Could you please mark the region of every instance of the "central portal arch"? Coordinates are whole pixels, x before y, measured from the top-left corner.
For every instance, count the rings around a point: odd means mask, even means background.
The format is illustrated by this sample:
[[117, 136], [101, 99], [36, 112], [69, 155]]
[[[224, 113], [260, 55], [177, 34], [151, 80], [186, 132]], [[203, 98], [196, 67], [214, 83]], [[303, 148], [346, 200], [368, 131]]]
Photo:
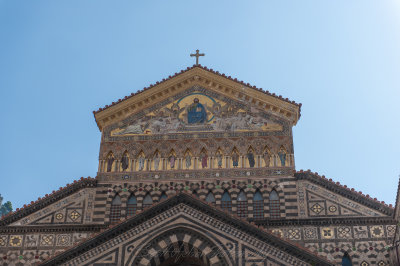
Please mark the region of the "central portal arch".
[[216, 266], [222, 266], [229, 265], [223, 245], [219, 244], [200, 233], [190, 228], [184, 227], [180, 227], [171, 229], [155, 237], [143, 245], [141, 250], [138, 252], [131, 265], [138, 266], [152, 265], [161, 266], [207, 266], [211, 265]]

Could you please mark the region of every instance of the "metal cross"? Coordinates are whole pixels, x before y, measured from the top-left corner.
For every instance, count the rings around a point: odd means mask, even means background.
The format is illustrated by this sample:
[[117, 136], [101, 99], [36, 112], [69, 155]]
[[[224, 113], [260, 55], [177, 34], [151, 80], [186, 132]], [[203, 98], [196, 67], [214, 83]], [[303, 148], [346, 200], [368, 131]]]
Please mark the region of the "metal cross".
[[198, 48], [196, 51], [196, 54], [190, 54], [191, 57], [196, 57], [196, 65], [199, 65], [198, 61], [200, 56], [205, 56], [205, 54], [203, 53], [200, 54]]

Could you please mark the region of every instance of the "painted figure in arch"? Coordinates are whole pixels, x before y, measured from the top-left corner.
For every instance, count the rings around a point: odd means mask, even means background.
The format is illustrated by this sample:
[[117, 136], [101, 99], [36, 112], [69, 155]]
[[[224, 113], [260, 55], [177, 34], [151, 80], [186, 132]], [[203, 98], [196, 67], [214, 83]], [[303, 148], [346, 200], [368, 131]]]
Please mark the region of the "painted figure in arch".
[[200, 103], [198, 98], [195, 98], [193, 104], [190, 105], [187, 109], [187, 120], [189, 124], [201, 123], [205, 123], [207, 120], [207, 115], [205, 107]]
[[265, 163], [265, 167], [269, 167], [270, 163], [270, 155], [267, 149], [266, 149], [263, 155], [263, 158]]
[[286, 158], [286, 152], [284, 148], [282, 147], [281, 147], [278, 153], [281, 163], [281, 166], [285, 166]]
[[169, 157], [170, 168], [173, 169], [174, 169], [175, 163], [176, 158], [174, 154], [171, 154]]
[[239, 157], [238, 153], [236, 151], [232, 154], [232, 158], [233, 166], [234, 168], [238, 167]]
[[202, 168], [207, 168], [207, 165], [208, 157], [206, 153], [206, 152], [203, 151], [202, 155], [201, 156], [201, 160]]
[[140, 154], [138, 159], [139, 167], [139, 171], [142, 171], [144, 169], [145, 159], [144, 155], [142, 154]]
[[160, 159], [160, 155], [157, 151], [154, 156], [154, 167], [155, 171], [158, 171], [159, 167]]
[[107, 172], [111, 172], [112, 170], [112, 166], [115, 159], [114, 158], [112, 154], [109, 154], [107, 161]]
[[123, 155], [122, 159], [121, 160], [121, 166], [123, 171], [127, 171], [126, 170], [129, 166], [129, 158], [127, 153], [125, 152]]
[[192, 158], [189, 152], [187, 152], [185, 157], [185, 161], [186, 169], [189, 169], [191, 165], [191, 162]]
[[216, 156], [217, 160], [218, 168], [222, 168], [222, 155], [220, 151], [218, 151]]
[[249, 165], [252, 169], [255, 165], [255, 160], [254, 155], [252, 150], [250, 149], [248, 152], [247, 156], [249, 163]]

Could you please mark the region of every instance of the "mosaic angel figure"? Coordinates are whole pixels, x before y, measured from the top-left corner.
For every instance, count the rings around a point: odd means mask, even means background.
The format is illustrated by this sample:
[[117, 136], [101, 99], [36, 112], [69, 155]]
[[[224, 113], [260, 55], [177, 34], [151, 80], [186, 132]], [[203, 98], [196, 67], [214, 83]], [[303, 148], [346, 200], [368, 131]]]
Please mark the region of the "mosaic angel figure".
[[265, 167], [269, 167], [270, 163], [270, 155], [268, 151], [269, 150], [265, 150], [263, 157], [265, 163]]
[[115, 159], [113, 159], [115, 158], [111, 155], [110, 154], [107, 160], [107, 172], [111, 172], [112, 170], [112, 166]]
[[281, 166], [285, 166], [286, 158], [286, 152], [282, 146], [278, 153], [281, 163]]
[[121, 166], [124, 172], [125, 170], [126, 172], [126, 170], [129, 166], [129, 158], [127, 154], [128, 153], [124, 153], [122, 158], [121, 161]]
[[234, 166], [235, 168], [238, 167], [239, 155], [238, 156], [237, 152], [234, 152], [232, 155], [233, 168]]
[[201, 157], [201, 160], [202, 168], [207, 168], [207, 164], [208, 158], [207, 154], [204, 152]]
[[254, 155], [252, 150], [249, 150], [248, 155], [247, 153], [248, 162], [249, 160], [249, 165], [252, 169], [255, 165], [255, 160]]
[[142, 155], [140, 155], [138, 159], [139, 165], [139, 171], [142, 171], [144, 168], [145, 161], [145, 157]]
[[191, 161], [192, 159], [190, 153], [188, 152], [185, 157], [185, 164], [187, 169], [189, 169], [191, 165]]
[[218, 168], [222, 168], [222, 156], [221, 152], [218, 152], [216, 156], [217, 160]]
[[170, 168], [173, 169], [174, 169], [175, 163], [176, 158], [174, 154], [171, 154], [169, 158]]
[[154, 156], [154, 167], [155, 171], [158, 171], [159, 167], [160, 159], [160, 154], [158, 153], [157, 152]]

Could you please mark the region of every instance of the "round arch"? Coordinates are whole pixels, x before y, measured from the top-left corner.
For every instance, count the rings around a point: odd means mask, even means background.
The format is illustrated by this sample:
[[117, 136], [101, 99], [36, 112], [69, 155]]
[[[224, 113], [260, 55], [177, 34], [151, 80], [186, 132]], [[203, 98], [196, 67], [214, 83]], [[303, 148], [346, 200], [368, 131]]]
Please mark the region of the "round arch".
[[225, 256], [231, 257], [228, 250], [216, 239], [211, 240], [210, 236], [206, 236], [205, 232], [200, 232], [200, 230], [192, 225], [179, 224], [168, 228], [164, 231], [153, 235], [144, 240], [138, 247], [134, 256], [129, 259], [132, 263], [128, 265], [153, 265], [162, 266], [185, 265], [201, 266], [216, 265], [221, 266], [230, 265], [232, 264], [227, 262], [233, 260]]

